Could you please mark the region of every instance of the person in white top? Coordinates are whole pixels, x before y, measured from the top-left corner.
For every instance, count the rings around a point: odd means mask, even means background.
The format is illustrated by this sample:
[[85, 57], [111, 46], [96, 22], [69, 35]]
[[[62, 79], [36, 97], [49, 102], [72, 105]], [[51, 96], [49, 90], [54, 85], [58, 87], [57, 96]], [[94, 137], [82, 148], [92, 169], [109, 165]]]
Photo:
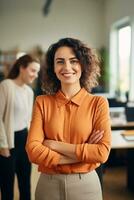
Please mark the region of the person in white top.
[[14, 178], [16, 173], [17, 177], [20, 196], [19, 200], [30, 200], [31, 198], [30, 185], [31, 165], [28, 159], [25, 149], [25, 145], [27, 137], [27, 131], [30, 123], [32, 111], [33, 101], [33, 97], [34, 97], [32, 89], [27, 85], [32, 83], [38, 76], [38, 73], [40, 69], [40, 64], [38, 60], [27, 54], [17, 59], [10, 71], [7, 79], [3, 80], [0, 84], [0, 180], [1, 200], [14, 200]]

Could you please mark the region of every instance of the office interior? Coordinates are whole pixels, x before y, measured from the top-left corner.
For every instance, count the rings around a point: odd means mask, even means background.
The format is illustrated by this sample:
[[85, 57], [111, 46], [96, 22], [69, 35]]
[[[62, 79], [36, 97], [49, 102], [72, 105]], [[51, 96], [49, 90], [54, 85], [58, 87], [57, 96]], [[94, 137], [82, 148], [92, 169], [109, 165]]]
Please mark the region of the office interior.
[[[108, 161], [99, 169], [99, 173], [102, 180], [102, 184], [104, 196], [104, 200], [130, 200], [134, 199], [134, 125], [134, 80], [133, 76], [134, 72], [134, 0], [37, 0], [25, 0], [21, 1], [15, 0], [0, 0], [0, 80], [3, 80], [8, 74], [15, 59], [24, 53], [29, 53], [38, 57], [41, 61], [43, 63], [46, 51], [49, 45], [61, 38], [68, 37], [78, 38], [96, 50], [101, 59], [101, 77], [99, 81], [99, 86], [93, 89], [92, 93], [104, 96], [108, 99], [110, 110], [112, 137], [112, 149]], [[34, 200], [34, 193], [35, 187], [39, 174], [36, 167], [33, 164], [32, 179], [32, 200]], [[42, 94], [39, 78], [32, 86], [36, 96]], [[15, 200], [17, 200], [18, 196], [17, 186], [15, 186], [16, 198]]]

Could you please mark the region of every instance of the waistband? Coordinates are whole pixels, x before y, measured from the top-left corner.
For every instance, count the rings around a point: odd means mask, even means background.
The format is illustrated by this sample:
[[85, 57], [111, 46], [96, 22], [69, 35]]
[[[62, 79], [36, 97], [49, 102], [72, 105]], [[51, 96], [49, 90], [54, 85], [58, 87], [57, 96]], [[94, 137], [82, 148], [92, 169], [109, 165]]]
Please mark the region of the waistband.
[[66, 180], [64, 179], [69, 180], [76, 181], [80, 179], [84, 179], [91, 176], [96, 175], [97, 175], [96, 171], [94, 170], [92, 171], [87, 173], [83, 173], [69, 174], [47, 174], [41, 173], [41, 176], [44, 176], [45, 178], [51, 180], [49, 179], [62, 180]]
[[15, 134], [21, 133], [25, 133], [28, 132], [28, 129], [26, 128], [23, 129], [18, 131], [15, 131]]

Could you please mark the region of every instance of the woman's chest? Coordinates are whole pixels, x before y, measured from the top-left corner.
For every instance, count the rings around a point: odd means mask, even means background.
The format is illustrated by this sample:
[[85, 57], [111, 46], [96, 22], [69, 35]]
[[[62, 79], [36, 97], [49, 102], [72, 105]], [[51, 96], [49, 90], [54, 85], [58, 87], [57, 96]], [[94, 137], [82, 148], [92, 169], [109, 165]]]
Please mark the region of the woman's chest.
[[74, 104], [70, 103], [60, 107], [54, 106], [53, 105], [53, 109], [49, 109], [49, 107], [47, 107], [47, 109], [45, 113], [44, 128], [45, 126], [45, 134], [47, 138], [52, 139], [58, 140], [66, 142], [77, 143], [81, 143], [86, 141], [89, 137], [92, 132], [93, 126], [93, 120], [94, 114], [93, 109], [89, 106], [78, 106]]

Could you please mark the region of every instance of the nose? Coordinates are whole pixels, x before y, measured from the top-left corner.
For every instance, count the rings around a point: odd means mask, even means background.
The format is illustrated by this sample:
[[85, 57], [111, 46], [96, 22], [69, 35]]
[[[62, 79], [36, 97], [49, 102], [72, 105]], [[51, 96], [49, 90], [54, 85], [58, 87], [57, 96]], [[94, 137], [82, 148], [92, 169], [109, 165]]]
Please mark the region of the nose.
[[71, 67], [70, 61], [68, 59], [65, 63], [65, 67], [66, 69], [70, 69]]

